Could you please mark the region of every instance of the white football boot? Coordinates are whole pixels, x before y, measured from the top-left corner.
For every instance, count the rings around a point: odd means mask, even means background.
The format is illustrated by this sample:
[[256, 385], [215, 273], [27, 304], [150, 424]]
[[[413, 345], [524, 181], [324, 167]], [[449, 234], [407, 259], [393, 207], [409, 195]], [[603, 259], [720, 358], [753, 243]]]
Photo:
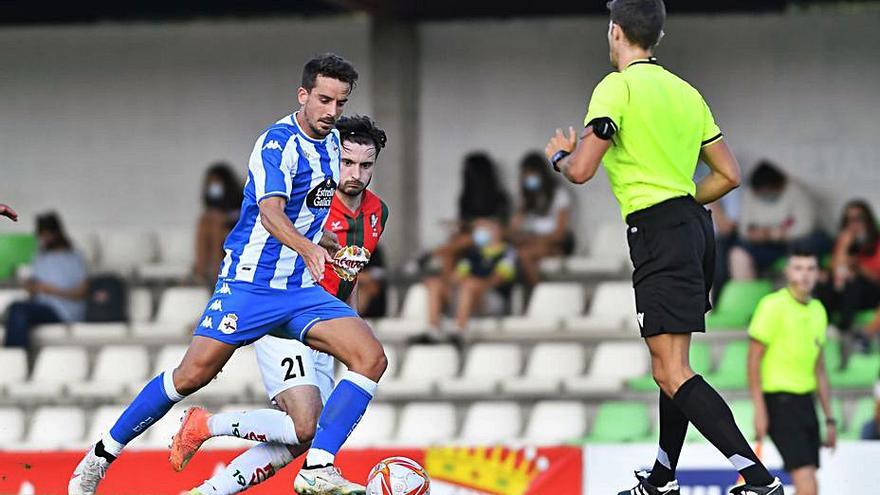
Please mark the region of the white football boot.
[[84, 457], [76, 467], [69, 482], [68, 491], [68, 495], [94, 495], [98, 485], [105, 475], [110, 463], [108, 460], [95, 454], [93, 446], [88, 451]]
[[301, 469], [294, 482], [294, 489], [297, 494], [302, 495], [366, 495], [366, 489], [364, 486], [354, 483], [344, 478], [337, 467], [331, 465], [323, 467], [308, 469]]

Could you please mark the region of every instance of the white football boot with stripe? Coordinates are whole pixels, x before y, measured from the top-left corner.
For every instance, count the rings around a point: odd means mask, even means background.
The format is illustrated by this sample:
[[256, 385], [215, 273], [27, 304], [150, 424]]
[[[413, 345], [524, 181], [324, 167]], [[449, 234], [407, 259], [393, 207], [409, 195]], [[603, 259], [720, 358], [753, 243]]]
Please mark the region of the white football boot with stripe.
[[650, 473], [646, 471], [639, 471], [634, 473], [638, 481], [638, 484], [630, 490], [619, 492], [618, 495], [680, 495], [679, 486], [676, 480], [671, 481], [662, 487], [656, 487], [650, 484], [647, 480]]
[[335, 466], [329, 465], [324, 467], [305, 469], [301, 469], [294, 482], [294, 489], [297, 494], [302, 495], [366, 495], [366, 488], [362, 485], [351, 482], [342, 476], [340, 470]]
[[98, 485], [105, 476], [106, 471], [110, 464], [109, 460], [95, 454], [94, 447], [92, 447], [76, 467], [69, 482], [68, 489], [68, 495], [94, 495]]

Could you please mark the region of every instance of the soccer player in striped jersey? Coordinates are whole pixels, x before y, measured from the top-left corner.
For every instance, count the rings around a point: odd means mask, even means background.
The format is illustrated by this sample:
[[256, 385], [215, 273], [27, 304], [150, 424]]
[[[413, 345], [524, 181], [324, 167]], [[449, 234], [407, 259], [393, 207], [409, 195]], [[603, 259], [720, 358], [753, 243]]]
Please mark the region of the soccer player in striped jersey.
[[[267, 396], [282, 411], [269, 409], [212, 414], [201, 408], [189, 409], [172, 444], [172, 459], [190, 459], [205, 441], [215, 436], [233, 436], [262, 442], [238, 456], [224, 469], [191, 491], [190, 495], [231, 495], [245, 490], [268, 479], [306, 450], [313, 436], [322, 405], [332, 391], [334, 382], [334, 359], [327, 354], [312, 350], [297, 341], [266, 335], [255, 343], [256, 355]], [[368, 262], [382, 234], [388, 214], [388, 208], [377, 195], [367, 190], [379, 152], [385, 146], [386, 135], [368, 116], [342, 117], [337, 124], [342, 144], [339, 186], [334, 195], [325, 230], [334, 234], [325, 236], [338, 242], [333, 262], [326, 264], [321, 286], [333, 295], [355, 307], [357, 275]]]
[[[299, 341], [341, 360], [349, 368], [330, 393], [319, 419], [312, 444], [295, 487], [300, 494], [364, 494], [363, 487], [345, 480], [333, 464], [335, 455], [365, 411], [388, 364], [383, 348], [368, 325], [348, 306], [318, 286], [323, 278], [325, 263], [334, 261], [326, 249], [318, 245], [339, 178], [341, 140], [335, 126], [357, 80], [357, 72], [348, 61], [329, 53], [311, 60], [304, 67], [301, 87], [297, 91], [299, 110], [273, 124], [258, 138], [251, 155], [241, 217], [225, 242], [226, 253], [214, 294], [201, 317], [189, 347], [179, 366], [155, 376], [141, 391], [109, 431], [87, 453], [74, 472], [67, 491], [72, 494], [94, 494], [107, 469], [127, 444], [167, 413], [175, 403], [211, 382], [239, 346], [250, 344], [268, 334]], [[188, 459], [171, 459], [181, 467]]]

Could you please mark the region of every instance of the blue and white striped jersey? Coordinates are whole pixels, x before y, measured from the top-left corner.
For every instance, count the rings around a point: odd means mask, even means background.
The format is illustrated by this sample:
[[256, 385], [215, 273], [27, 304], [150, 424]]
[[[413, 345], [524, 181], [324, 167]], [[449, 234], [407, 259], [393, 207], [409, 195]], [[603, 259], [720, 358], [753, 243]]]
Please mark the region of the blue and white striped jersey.
[[281, 119], [258, 138], [249, 160], [249, 169], [239, 220], [225, 241], [224, 248], [226, 254], [219, 275], [221, 279], [231, 279], [279, 289], [289, 289], [316, 285], [304, 262], [295, 251], [283, 245], [262, 226], [258, 204], [263, 198], [278, 196], [288, 199], [285, 211], [296, 229], [307, 238], [316, 243], [320, 238], [339, 177], [340, 141], [338, 131], [334, 130], [321, 141], [308, 137], [298, 125], [294, 114]]

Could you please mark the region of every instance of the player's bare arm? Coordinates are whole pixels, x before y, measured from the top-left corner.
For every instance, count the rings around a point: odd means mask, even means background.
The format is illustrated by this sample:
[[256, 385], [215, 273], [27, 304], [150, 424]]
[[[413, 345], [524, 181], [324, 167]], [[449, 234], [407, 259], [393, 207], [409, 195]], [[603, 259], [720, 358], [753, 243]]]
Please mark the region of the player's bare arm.
[[697, 184], [695, 199], [701, 204], [707, 204], [717, 200], [741, 184], [740, 167], [734, 155], [723, 139], [721, 139], [702, 147], [699, 157], [710, 167], [710, 174]]
[[315, 281], [322, 281], [324, 274], [324, 264], [333, 260], [326, 249], [312, 242], [297, 231], [284, 210], [286, 203], [285, 197], [268, 197], [259, 203], [261, 223], [271, 235], [284, 245], [297, 252], [305, 261], [310, 273]]
[[342, 247], [339, 243], [338, 236], [333, 232], [329, 230], [325, 230], [322, 232], [322, 236], [318, 243], [322, 247], [326, 249], [331, 256], [335, 255]]
[[594, 177], [604, 155], [611, 145], [611, 140], [602, 139], [595, 135], [591, 125], [585, 128], [579, 141], [574, 129], [570, 126], [568, 135], [564, 134], [561, 129], [557, 129], [555, 134], [550, 140], [545, 148], [545, 153], [547, 157], [565, 177], [570, 182], [583, 185]]

